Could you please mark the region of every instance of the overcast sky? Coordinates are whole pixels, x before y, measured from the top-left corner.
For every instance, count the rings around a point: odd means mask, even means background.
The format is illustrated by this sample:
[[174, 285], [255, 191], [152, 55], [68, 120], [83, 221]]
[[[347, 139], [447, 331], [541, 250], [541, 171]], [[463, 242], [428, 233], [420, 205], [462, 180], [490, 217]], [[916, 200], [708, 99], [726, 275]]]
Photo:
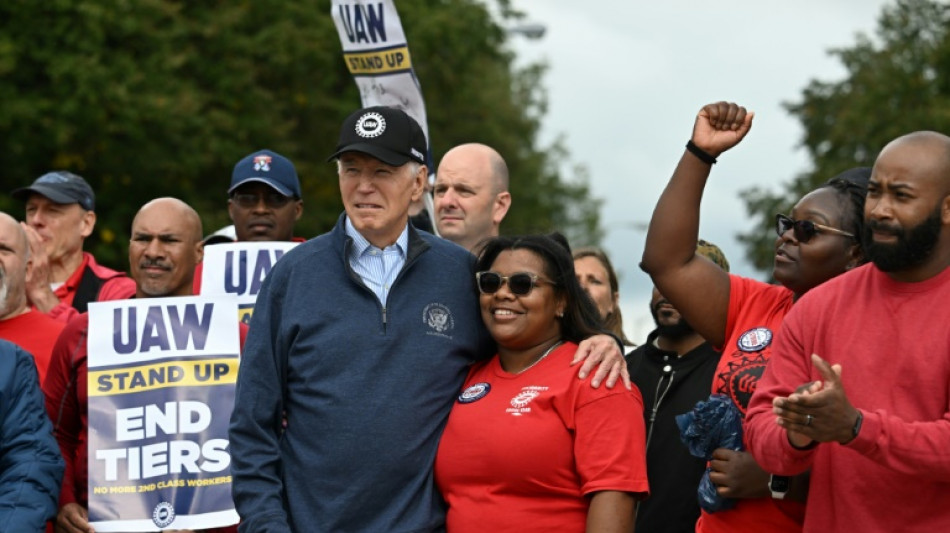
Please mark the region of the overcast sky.
[[720, 157], [707, 186], [701, 216], [700, 236], [723, 248], [736, 274], [762, 278], [743, 258], [743, 249], [734, 236], [751, 228], [738, 192], [755, 185], [775, 188], [810, 167], [806, 152], [799, 147], [803, 132], [798, 122], [784, 110], [781, 103], [798, 101], [809, 80], [838, 81], [846, 71], [828, 49], [853, 46], [858, 32], [873, 36], [882, 6], [894, 3], [877, 0], [798, 0], [794, 2], [722, 0], [715, 2], [672, 0], [661, 2], [550, 0], [512, 0], [513, 6], [527, 14], [526, 21], [544, 25], [547, 31], [539, 41], [513, 36], [510, 42], [521, 62], [546, 61], [550, 67], [544, 81], [550, 104], [543, 128], [542, 145], [563, 134], [573, 162], [585, 164], [590, 169], [592, 194], [604, 200], [600, 221], [607, 232], [603, 245], [621, 276], [620, 292], [626, 332], [638, 344], [654, 326], [647, 310], [652, 283], [637, 266], [643, 251], [644, 231], [637, 228], [648, 222], [657, 200], [688, 140], [696, 113], [706, 102], [732, 100], [756, 112], [753, 128], [742, 144]]

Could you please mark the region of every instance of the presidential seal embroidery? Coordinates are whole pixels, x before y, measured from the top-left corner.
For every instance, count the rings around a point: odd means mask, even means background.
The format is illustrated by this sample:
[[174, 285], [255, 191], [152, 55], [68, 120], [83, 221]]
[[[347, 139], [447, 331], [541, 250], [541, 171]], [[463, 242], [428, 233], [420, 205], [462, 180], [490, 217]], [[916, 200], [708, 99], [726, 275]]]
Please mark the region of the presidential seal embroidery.
[[454, 320], [450, 311], [447, 306], [437, 303], [433, 303], [426, 306], [423, 312], [423, 321], [435, 334], [445, 334], [454, 328]]

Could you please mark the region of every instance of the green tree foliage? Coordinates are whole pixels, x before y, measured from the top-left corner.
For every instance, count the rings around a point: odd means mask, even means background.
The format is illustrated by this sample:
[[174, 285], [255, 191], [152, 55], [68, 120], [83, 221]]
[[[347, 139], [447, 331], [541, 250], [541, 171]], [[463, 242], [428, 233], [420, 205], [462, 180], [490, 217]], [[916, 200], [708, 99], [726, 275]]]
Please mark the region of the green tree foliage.
[[[97, 191], [97, 232], [87, 244], [105, 263], [125, 268], [129, 225], [136, 210], [149, 199], [166, 195], [180, 197], [201, 212], [206, 233], [228, 223], [225, 194], [234, 162], [255, 149], [270, 147], [295, 161], [304, 191], [305, 212], [296, 233], [309, 238], [330, 228], [342, 210], [334, 166], [324, 161], [335, 145], [340, 121], [360, 105], [358, 91], [342, 61], [341, 48], [330, 14], [330, 1], [304, 2], [265, 0], [188, 2], [165, 0], [13, 0], [0, 3], [0, 133], [3, 144], [0, 159], [6, 191], [25, 185], [47, 170], [66, 168], [86, 177]], [[504, 0], [498, 0], [499, 21], [477, 0], [399, 0], [398, 7], [426, 102], [435, 161], [455, 143], [480, 141], [498, 148], [510, 165], [514, 203], [503, 230], [510, 233], [559, 229], [586, 242], [599, 241], [598, 201], [590, 198], [583, 167], [564, 175], [571, 162], [561, 145], [538, 147], [537, 135], [546, 104], [541, 82], [545, 67], [535, 64], [519, 71], [507, 46], [504, 25], [519, 17]], [[0, 209], [22, 217], [22, 208], [6, 195], [0, 197]]]
[[[769, 227], [775, 212], [786, 212], [801, 196], [842, 171], [859, 166], [872, 166], [877, 155], [888, 142], [901, 135], [918, 130], [950, 131], [950, 7], [943, 2], [931, 0], [898, 0], [894, 5], [885, 7], [878, 21], [876, 40], [860, 34], [854, 46], [830, 51], [848, 70], [845, 79], [833, 82], [813, 80], [803, 91], [801, 101], [786, 104], [786, 108], [801, 121], [805, 132], [803, 142], [812, 162], [812, 169], [797, 176], [779, 194], [757, 188], [744, 191], [743, 197], [756, 228]], [[760, 270], [771, 270], [774, 236], [758, 230], [739, 236], [747, 250], [747, 256]]]

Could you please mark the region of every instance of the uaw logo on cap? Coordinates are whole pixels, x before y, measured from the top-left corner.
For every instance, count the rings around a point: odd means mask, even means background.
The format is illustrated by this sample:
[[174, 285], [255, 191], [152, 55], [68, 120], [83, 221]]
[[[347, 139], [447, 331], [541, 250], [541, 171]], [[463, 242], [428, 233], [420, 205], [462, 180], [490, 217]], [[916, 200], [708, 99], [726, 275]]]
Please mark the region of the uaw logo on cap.
[[171, 525], [175, 518], [175, 514], [174, 507], [168, 502], [161, 502], [154, 508], [152, 516], [153, 523], [158, 527], [162, 528]]
[[262, 171], [267, 172], [271, 169], [270, 165], [272, 161], [271, 156], [265, 155], [261, 155], [259, 156], [255, 156], [253, 160], [254, 166], [254, 171]]
[[355, 128], [357, 134], [362, 137], [367, 138], [374, 138], [380, 136], [386, 130], [386, 122], [384, 118], [381, 114], [374, 112], [369, 112], [364, 114], [357, 120]]
[[458, 402], [463, 404], [475, 402], [488, 394], [491, 389], [491, 385], [485, 382], [481, 382], [472, 385], [465, 389], [458, 397]]
[[757, 327], [744, 332], [739, 338], [737, 342], [738, 349], [744, 352], [756, 352], [760, 351], [772, 343], [773, 334], [770, 329], [763, 327]]

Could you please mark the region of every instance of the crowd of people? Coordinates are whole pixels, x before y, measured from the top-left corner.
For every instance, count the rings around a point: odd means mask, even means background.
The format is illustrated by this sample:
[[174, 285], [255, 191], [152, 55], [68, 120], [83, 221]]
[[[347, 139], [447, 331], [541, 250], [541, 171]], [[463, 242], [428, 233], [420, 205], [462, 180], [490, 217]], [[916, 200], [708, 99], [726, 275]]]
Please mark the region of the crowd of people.
[[[657, 327], [638, 347], [624, 334], [616, 270], [603, 250], [572, 247], [561, 234], [502, 236], [502, 220], [515, 203], [503, 155], [485, 144], [467, 143], [446, 151], [434, 175], [430, 233], [411, 222], [428, 187], [427, 141], [420, 125], [402, 110], [386, 107], [360, 108], [345, 118], [328, 160], [335, 163], [344, 210], [331, 232], [308, 239], [294, 233], [305, 199], [293, 162], [275, 151], [258, 149], [235, 163], [227, 193], [233, 231], [203, 236], [200, 214], [179, 198], [156, 198], [141, 207], [131, 225], [128, 274], [101, 265], [82, 246], [96, 224], [94, 189], [83, 177], [55, 170], [12, 192], [25, 211], [0, 216], [0, 364], [7, 366], [0, 384], [0, 531], [92, 532], [89, 515], [87, 348], [90, 302], [200, 295], [205, 247], [217, 242], [296, 242], [265, 275], [249, 325], [239, 327], [242, 354], [229, 430], [233, 502], [241, 522], [218, 531], [508, 531], [697, 532], [939, 531], [950, 526], [950, 373], [946, 325], [950, 287], [950, 137], [934, 132], [912, 132], [883, 147], [872, 168], [845, 169], [775, 218], [774, 284], [736, 276], [718, 247], [699, 238], [701, 200], [715, 162], [751, 132], [754, 115], [735, 103], [717, 102], [700, 109], [684, 152], [652, 215], [641, 266], [655, 284], [649, 307]], [[742, 447], [716, 449], [709, 460], [693, 457], [682, 442], [677, 418], [714, 394], [739, 415]], [[703, 476], [727, 505], [712, 510], [699, 504]]]

